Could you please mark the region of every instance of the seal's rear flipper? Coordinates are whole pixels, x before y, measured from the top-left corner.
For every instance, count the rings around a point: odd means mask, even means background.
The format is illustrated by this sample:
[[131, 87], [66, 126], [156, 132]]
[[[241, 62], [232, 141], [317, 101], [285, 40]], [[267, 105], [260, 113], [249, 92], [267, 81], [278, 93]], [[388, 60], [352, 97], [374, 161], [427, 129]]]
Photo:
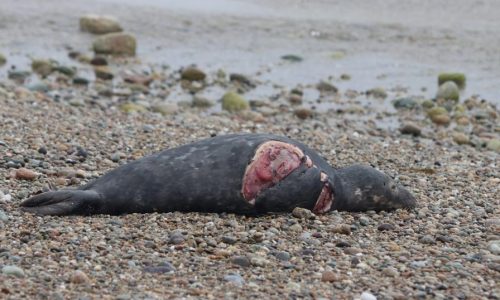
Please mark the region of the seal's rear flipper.
[[100, 194], [92, 190], [60, 190], [58, 191], [51, 191], [34, 196], [21, 203], [22, 209], [24, 211], [40, 215], [59, 215], [86, 214], [99, 213], [99, 210], [102, 204], [102, 200]]

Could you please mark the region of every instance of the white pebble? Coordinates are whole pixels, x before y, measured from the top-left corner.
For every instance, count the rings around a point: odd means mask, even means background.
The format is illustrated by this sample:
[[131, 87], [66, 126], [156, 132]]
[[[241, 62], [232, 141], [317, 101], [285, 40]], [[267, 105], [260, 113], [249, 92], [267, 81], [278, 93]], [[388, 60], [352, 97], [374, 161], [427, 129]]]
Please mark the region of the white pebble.
[[363, 292], [361, 295], [360, 300], [377, 300], [377, 298], [372, 294], [368, 292]]

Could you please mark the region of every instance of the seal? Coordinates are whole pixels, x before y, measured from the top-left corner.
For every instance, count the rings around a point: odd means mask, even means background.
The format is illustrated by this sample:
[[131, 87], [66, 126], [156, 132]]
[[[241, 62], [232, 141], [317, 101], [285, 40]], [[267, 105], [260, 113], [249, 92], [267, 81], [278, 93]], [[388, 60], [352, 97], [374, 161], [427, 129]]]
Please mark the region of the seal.
[[79, 188], [45, 192], [34, 196], [20, 203], [24, 211], [42, 215], [66, 215], [117, 214], [163, 212], [223, 212], [253, 215], [271, 212], [290, 212], [296, 207], [308, 208], [318, 215], [332, 210], [347, 211], [387, 210], [416, 207], [416, 200], [410, 192], [396, 183], [388, 176], [368, 166], [357, 165], [338, 169], [332, 167], [316, 152], [300, 142], [281, 136], [266, 134], [232, 134], [209, 138], [147, 156], [115, 168], [92, 182]]

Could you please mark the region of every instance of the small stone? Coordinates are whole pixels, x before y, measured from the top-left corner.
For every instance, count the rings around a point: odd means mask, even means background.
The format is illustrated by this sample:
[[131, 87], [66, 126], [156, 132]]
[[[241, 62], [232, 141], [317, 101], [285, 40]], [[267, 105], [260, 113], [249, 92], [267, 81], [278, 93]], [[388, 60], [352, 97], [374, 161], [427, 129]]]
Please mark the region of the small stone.
[[213, 102], [206, 98], [198, 96], [196, 96], [193, 98], [192, 105], [193, 107], [204, 108], [208, 108], [213, 106], [214, 104]]
[[32, 61], [31, 65], [32, 71], [43, 77], [45, 77], [49, 75], [53, 70], [53, 66], [51, 62], [52, 61], [40, 59], [36, 59]]
[[14, 276], [19, 278], [23, 278], [25, 275], [23, 269], [14, 265], [7, 265], [2, 268], [2, 274], [4, 274], [8, 276]]
[[61, 66], [55, 66], [53, 69], [53, 71], [58, 72], [65, 75], [69, 77], [73, 77], [76, 73], [77, 71], [75, 67]]
[[90, 60], [90, 64], [94, 65], [95, 66], [107, 66], [108, 64], [108, 62], [106, 58], [102, 56], [95, 56]]
[[85, 103], [83, 99], [81, 98], [72, 98], [68, 103], [72, 106], [77, 107], [81, 107], [85, 106]]
[[47, 154], [47, 150], [46, 148], [42, 146], [42, 148], [41, 146], [38, 150], [38, 153], [45, 155]]
[[258, 256], [254, 256], [250, 258], [251, 265], [258, 267], [264, 267], [268, 265], [269, 263], [270, 262], [263, 257]]
[[231, 258], [231, 263], [242, 267], [250, 267], [251, 263], [249, 258], [245, 256], [235, 256]]
[[408, 123], [404, 123], [400, 129], [399, 129], [402, 134], [409, 134], [415, 136], [420, 136], [421, 132], [421, 128], [417, 125], [416, 124], [411, 122], [406, 122]]
[[391, 224], [387, 223], [383, 223], [379, 225], [377, 229], [380, 231], [391, 231], [395, 229], [395, 226]]
[[396, 109], [412, 109], [417, 107], [418, 105], [417, 101], [412, 97], [408, 97], [404, 98], [400, 98], [393, 101], [393, 104]]
[[486, 147], [488, 149], [494, 151], [498, 153], [500, 153], [500, 139], [492, 139], [487, 142]]
[[104, 34], [123, 31], [122, 27], [114, 17], [108, 16], [89, 15], [85, 15], [80, 18], [79, 23], [81, 31], [85, 32], [89, 32], [95, 34]]
[[302, 230], [303, 230], [301, 225], [297, 223], [289, 227], [289, 230], [293, 232], [302, 232]]
[[206, 78], [206, 74], [201, 70], [195, 67], [190, 67], [183, 69], [181, 73], [181, 79], [191, 81], [202, 81]]
[[110, 157], [111, 161], [115, 162], [115, 163], [120, 161], [122, 154], [120, 152], [117, 152], [113, 153]]
[[232, 245], [236, 243], [237, 242], [237, 238], [233, 236], [227, 235], [226, 235], [222, 237], [222, 242], [226, 243], [227, 244]]
[[339, 224], [341, 225], [337, 225], [332, 228], [332, 232], [335, 233], [347, 235], [350, 235], [351, 233], [351, 226], [347, 224]]
[[100, 36], [96, 39], [93, 44], [93, 50], [97, 53], [102, 54], [121, 55], [125, 55], [134, 56], [136, 52], [137, 43], [135, 37], [130, 34], [124, 33], [111, 33]]
[[459, 99], [459, 94], [460, 92], [458, 87], [457, 84], [452, 81], [447, 81], [440, 85], [436, 95], [436, 99], [441, 99], [458, 101]]
[[281, 59], [291, 62], [300, 62], [304, 59], [303, 58], [297, 55], [293, 54], [289, 54], [281, 56]]
[[303, 120], [308, 118], [312, 118], [313, 114], [313, 111], [307, 108], [299, 108], [294, 111], [294, 113], [299, 119], [303, 119]]
[[298, 105], [302, 104], [302, 96], [301, 96], [297, 94], [293, 93], [291, 94], [290, 95], [288, 99], [289, 101], [292, 105]]
[[496, 255], [500, 255], [500, 240], [493, 240], [495, 241], [490, 241], [488, 244], [488, 249], [492, 254]]
[[451, 81], [453, 82], [461, 89], [465, 88], [466, 83], [466, 79], [465, 74], [461, 73], [442, 73], [438, 75], [438, 86], [440, 86], [446, 82]]
[[185, 239], [184, 235], [181, 232], [175, 231], [170, 235], [168, 243], [170, 244], [177, 245], [184, 243]]
[[450, 123], [450, 119], [449, 115], [445, 114], [441, 115], [438, 115], [431, 117], [431, 119], [435, 124], [440, 125], [448, 125]]
[[114, 75], [110, 69], [106, 66], [99, 66], [94, 68], [94, 72], [97, 79], [98, 78], [104, 80], [112, 80], [114, 77]]
[[131, 102], [123, 104], [118, 108], [123, 112], [127, 113], [140, 112], [145, 112], [146, 110], [146, 108], [144, 106]]
[[294, 217], [304, 219], [314, 219], [315, 217], [314, 213], [307, 209], [299, 207], [297, 207], [293, 209], [292, 214]]
[[362, 217], [359, 218], [359, 222], [361, 226], [368, 226], [370, 224], [370, 220], [367, 218], [362, 216]]
[[23, 82], [32, 74], [28, 71], [10, 70], [9, 70], [8, 73], [8, 78], [17, 82]]
[[321, 281], [326, 282], [334, 282], [338, 280], [336, 274], [334, 272], [330, 271], [324, 271], [322, 274]]
[[124, 77], [124, 81], [131, 84], [136, 84], [141, 85], [148, 86], [154, 81], [154, 77], [153, 76], [137, 75], [132, 75]]
[[456, 118], [456, 122], [458, 125], [465, 126], [466, 126], [470, 124], [469, 118], [466, 116], [459, 116]]
[[367, 95], [370, 96], [377, 98], [383, 99], [387, 98], [388, 95], [384, 88], [379, 87], [371, 89], [366, 92]]
[[164, 116], [171, 115], [175, 114], [179, 109], [179, 107], [177, 103], [174, 103], [163, 102], [159, 103], [156, 103], [151, 106], [151, 111], [159, 113]]
[[72, 273], [70, 278], [70, 282], [74, 284], [86, 284], [90, 282], [89, 278], [88, 277], [83, 271], [77, 270]]
[[25, 168], [21, 168], [16, 170], [15, 171], [14, 176], [16, 179], [25, 180], [35, 180], [38, 174], [31, 170]]
[[281, 251], [277, 253], [276, 256], [277, 259], [283, 261], [289, 261], [291, 257], [289, 252], [283, 251]]
[[[3, 210], [0, 209], [0, 221], [3, 222], [7, 222], [9, 218], [8, 217]], [[3, 200], [3, 197], [0, 197], [0, 200]]]
[[363, 292], [360, 297], [360, 300], [377, 300], [376, 296], [375, 296], [369, 292]]
[[87, 85], [89, 84], [89, 80], [85, 78], [81, 77], [75, 77], [73, 80], [73, 84], [78, 85]]
[[335, 247], [344, 248], [351, 247], [350, 243], [347, 243], [349, 242], [342, 240], [338, 240], [340, 241], [337, 241], [335, 245], [337, 246]]
[[229, 275], [225, 275], [223, 279], [228, 282], [232, 283], [238, 286], [241, 286], [245, 284], [245, 280], [238, 274], [227, 274]]
[[435, 244], [436, 242], [435, 238], [430, 235], [425, 235], [423, 236], [418, 240], [422, 243], [425, 244]]
[[340, 77], [341, 80], [345, 80], [346, 81], [351, 79], [351, 75], [347, 74], [343, 73], [345, 74], [341, 74]]
[[155, 129], [156, 128], [152, 125], [148, 124], [144, 124], [142, 127], [143, 132], [148, 133], [153, 132]]
[[316, 85], [316, 87], [320, 92], [325, 93], [336, 93], [338, 92], [338, 88], [332, 84], [324, 81], [322, 81]]
[[227, 92], [222, 98], [222, 108], [225, 110], [232, 112], [236, 112], [249, 109], [249, 105], [247, 101], [241, 96], [238, 94], [234, 92]]
[[430, 117], [433, 122], [439, 125], [446, 125], [450, 123], [450, 118], [448, 114], [448, 111], [443, 107], [438, 106], [432, 108], [427, 111], [428, 116]]
[[395, 277], [395, 278], [399, 276], [399, 273], [396, 268], [392, 267], [387, 267], [381, 272], [385, 275], [389, 277]]
[[255, 87], [255, 85], [247, 76], [240, 74], [237, 73], [233, 73], [229, 75], [229, 79], [231, 82], [235, 82], [248, 87]]
[[454, 141], [458, 144], [460, 145], [469, 144], [470, 142], [470, 140], [468, 136], [463, 133], [459, 132], [454, 132], [452, 136]]
[[1, 53], [0, 54], [0, 66], [4, 66], [2, 65], [6, 64], [7, 60], [5, 56]]
[[176, 268], [169, 262], [164, 262], [156, 266], [148, 266], [143, 268], [143, 271], [147, 273], [163, 274], [164, 273], [172, 273], [176, 271]]

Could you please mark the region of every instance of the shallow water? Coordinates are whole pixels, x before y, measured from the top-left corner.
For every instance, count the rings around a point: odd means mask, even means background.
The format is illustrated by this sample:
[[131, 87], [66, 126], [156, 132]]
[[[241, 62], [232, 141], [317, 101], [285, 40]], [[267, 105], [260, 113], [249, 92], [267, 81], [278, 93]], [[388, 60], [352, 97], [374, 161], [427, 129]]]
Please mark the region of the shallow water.
[[[219, 69], [249, 75], [261, 81], [292, 88], [298, 85], [314, 84], [331, 77], [333, 83], [343, 91], [350, 89], [364, 91], [376, 87], [383, 87], [389, 91], [405, 89], [408, 94], [434, 97], [437, 87], [437, 73], [444, 71], [458, 71], [467, 74], [467, 86], [462, 96], [478, 95], [494, 103], [500, 103], [500, 94], [497, 87], [500, 76], [500, 41], [491, 37], [500, 35], [500, 24], [496, 12], [500, 11], [499, 1], [404, 1], [381, 0], [371, 1], [304, 1], [278, 0], [272, 1], [250, 0], [231, 1], [227, 0], [201, 1], [148, 0], [139, 2], [130, 0], [82, 1], [74, 3], [58, 0], [37, 1], [33, 0], [21, 1], [3, 0], [0, 12], [0, 50], [9, 57], [9, 64], [0, 69], [1, 76], [5, 76], [5, 70], [14, 65], [20, 69], [27, 69], [31, 57], [53, 58], [63, 63], [78, 64], [67, 59], [67, 47], [87, 51], [94, 36], [78, 32], [78, 17], [86, 13], [110, 14], [119, 18], [127, 31], [134, 33], [139, 41], [138, 55], [142, 62], [168, 65], [173, 70], [193, 63], [210, 72]], [[296, 54], [304, 59], [298, 63], [283, 62], [280, 57], [286, 54]], [[253, 92], [252, 97], [269, 97], [267, 88], [264, 93]], [[353, 78], [345, 82], [338, 78], [345, 72]], [[390, 93], [390, 97], [396, 97], [398, 93]]]

